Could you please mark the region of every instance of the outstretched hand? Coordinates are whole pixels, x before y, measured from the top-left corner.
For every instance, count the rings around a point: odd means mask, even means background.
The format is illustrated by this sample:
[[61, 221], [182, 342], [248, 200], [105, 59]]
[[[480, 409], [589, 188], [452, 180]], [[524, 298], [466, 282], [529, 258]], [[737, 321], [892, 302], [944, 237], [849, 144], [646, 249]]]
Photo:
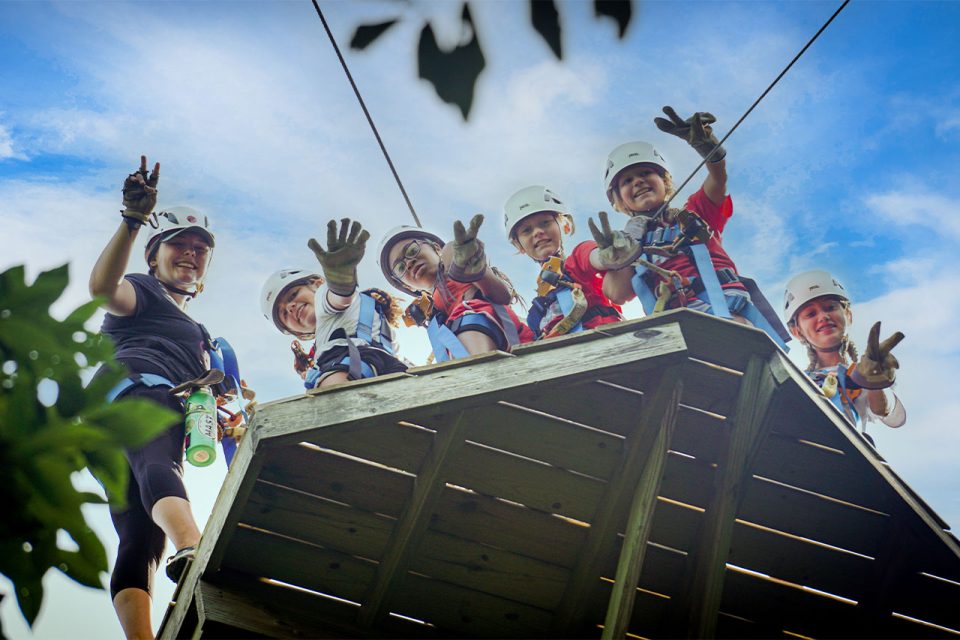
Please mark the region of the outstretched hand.
[[157, 186], [159, 180], [160, 164], [156, 163], [152, 172], [148, 174], [146, 156], [142, 154], [139, 169], [126, 178], [122, 187], [124, 209], [122, 213], [123, 217], [137, 221], [142, 225], [146, 223], [156, 204], [158, 191]]
[[683, 139], [700, 154], [702, 158], [707, 158], [713, 151], [710, 162], [718, 162], [724, 158], [726, 153], [713, 133], [710, 125], [716, 122], [716, 117], [707, 112], [697, 112], [685, 120], [680, 118], [674, 109], [668, 105], [662, 108], [669, 119], [657, 117], [653, 120], [660, 130]]
[[904, 333], [897, 331], [881, 343], [879, 337], [881, 322], [877, 321], [872, 327], [869, 333], [866, 349], [851, 374], [853, 381], [860, 386], [867, 389], [881, 389], [889, 387], [894, 383], [896, 370], [900, 367], [896, 357], [892, 355], [891, 350], [905, 338]]
[[633, 237], [625, 232], [612, 230], [608, 219], [608, 215], [605, 211], [601, 211], [597, 214], [600, 221], [600, 229], [594, 222], [592, 218], [588, 219], [588, 225], [598, 247], [597, 257], [604, 270], [618, 270], [630, 265], [639, 257], [643, 249], [642, 244]]
[[484, 220], [482, 213], [472, 216], [468, 229], [464, 227], [463, 223], [458, 220], [454, 222], [453, 263], [448, 270], [448, 275], [453, 279], [460, 282], [474, 282], [480, 280], [486, 272], [487, 264], [483, 243], [477, 237], [478, 231]]
[[346, 297], [352, 295], [357, 287], [357, 267], [364, 255], [366, 243], [370, 236], [369, 232], [363, 229], [359, 222], [343, 217], [338, 233], [336, 220], [329, 220], [327, 227], [327, 246], [325, 250], [313, 237], [308, 241], [308, 245], [322, 266], [329, 290], [335, 294]]

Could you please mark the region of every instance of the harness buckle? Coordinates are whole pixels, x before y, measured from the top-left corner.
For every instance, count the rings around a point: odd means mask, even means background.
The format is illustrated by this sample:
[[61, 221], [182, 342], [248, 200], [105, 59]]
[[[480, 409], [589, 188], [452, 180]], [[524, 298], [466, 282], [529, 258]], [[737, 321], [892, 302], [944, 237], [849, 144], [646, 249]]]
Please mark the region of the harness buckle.
[[426, 327], [433, 315], [433, 301], [431, 296], [424, 292], [420, 292], [418, 296], [413, 301], [405, 310], [403, 316], [404, 325], [408, 327], [417, 326]]
[[562, 262], [560, 256], [551, 256], [543, 265], [537, 281], [537, 296], [544, 296], [558, 286], [562, 278]]

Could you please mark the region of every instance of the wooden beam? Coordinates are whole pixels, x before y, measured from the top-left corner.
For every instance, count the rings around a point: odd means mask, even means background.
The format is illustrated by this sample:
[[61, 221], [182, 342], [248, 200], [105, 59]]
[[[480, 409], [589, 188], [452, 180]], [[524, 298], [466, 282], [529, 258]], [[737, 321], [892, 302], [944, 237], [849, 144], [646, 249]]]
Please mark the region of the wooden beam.
[[775, 412], [777, 392], [789, 376], [779, 359], [783, 357], [777, 352], [770, 356], [751, 356], [743, 377], [733, 413], [729, 418], [730, 428], [728, 444], [719, 457], [713, 497], [706, 510], [700, 541], [689, 554], [693, 564], [687, 569], [692, 579], [685, 598], [678, 599], [678, 606], [686, 605], [687, 636], [693, 638], [707, 638], [716, 636], [717, 616], [723, 589], [726, 562], [729, 554], [737, 510], [746, 490], [757, 455], [766, 436], [771, 429]]
[[196, 586], [203, 574], [218, 567], [240, 513], [245, 509], [247, 496], [253, 487], [264, 457], [255, 455], [258, 443], [256, 428], [256, 417], [239, 446], [217, 498], [213, 512], [206, 523], [194, 561], [189, 565], [181, 579], [173, 604], [168, 608], [157, 634], [158, 639], [169, 640], [182, 637], [186, 631], [182, 628], [193, 608]]
[[571, 345], [560, 353], [555, 349], [546, 349], [515, 357], [480, 362], [469, 368], [459, 368], [452, 371], [425, 369], [418, 375], [392, 380], [390, 384], [365, 386], [360, 398], [346, 385], [317, 397], [306, 397], [265, 405], [259, 411], [257, 424], [262, 447], [275, 447], [300, 441], [308, 437], [305, 433], [330, 426], [362, 428], [363, 422], [376, 417], [403, 419], [410, 412], [426, 406], [442, 404], [445, 411], [458, 411], [483, 405], [511, 390], [520, 389], [531, 384], [547, 385], [561, 380], [604, 375], [626, 365], [637, 371], [662, 367], [685, 360], [686, 344], [676, 323]]
[[[663, 372], [657, 385], [644, 395], [639, 413], [641, 417], [633, 432], [627, 435], [620, 461], [591, 523], [588, 536], [557, 610], [552, 630], [556, 637], [571, 635], [577, 631], [571, 627], [582, 622], [594, 601], [593, 595], [601, 588], [600, 569], [611, 545], [617, 540], [617, 526], [623, 515], [615, 508], [623, 502], [626, 494], [636, 492], [638, 496], [644, 487], [642, 477], [643, 472], [656, 462], [650, 458], [666, 458], [666, 448], [657, 446], [662, 433], [671, 431], [675, 421], [677, 404], [682, 393], [681, 366], [675, 366]], [[659, 473], [654, 491], [659, 490]]]
[[633, 610], [637, 584], [642, 568], [651, 529], [653, 514], [674, 426], [683, 385], [682, 380], [671, 381], [672, 376], [667, 376], [666, 384], [657, 390], [648, 409], [651, 423], [646, 431], [653, 431], [654, 438], [642, 467], [642, 471], [635, 489], [614, 582], [605, 620], [602, 639], [625, 638]]
[[361, 627], [370, 627], [377, 623], [389, 612], [386, 608], [388, 592], [399, 583], [404, 576], [411, 557], [417, 550], [432, 513], [445, 487], [444, 468], [451, 455], [463, 444], [464, 426], [466, 422], [465, 414], [461, 413], [450, 428], [438, 429], [432, 445], [418, 473], [413, 493], [394, 528], [383, 556], [377, 569], [376, 576], [368, 597], [364, 599], [357, 619]]

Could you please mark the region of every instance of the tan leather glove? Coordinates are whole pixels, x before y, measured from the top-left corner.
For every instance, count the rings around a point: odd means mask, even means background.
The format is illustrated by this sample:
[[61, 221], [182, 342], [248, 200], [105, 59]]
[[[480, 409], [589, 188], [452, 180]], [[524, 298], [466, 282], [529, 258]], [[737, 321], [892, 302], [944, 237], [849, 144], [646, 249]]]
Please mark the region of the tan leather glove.
[[622, 231], [611, 230], [607, 213], [602, 211], [597, 214], [600, 221], [600, 228], [597, 227], [592, 218], [588, 219], [588, 225], [598, 247], [598, 257], [605, 270], [617, 270], [632, 264], [641, 254], [643, 249], [642, 244], [629, 234]]
[[308, 242], [308, 247], [312, 250], [323, 269], [328, 288], [332, 293], [345, 297], [351, 296], [358, 286], [357, 268], [365, 252], [365, 245], [370, 235], [358, 222], [343, 217], [340, 222], [339, 235], [336, 220], [329, 220], [327, 227], [327, 248], [325, 249], [312, 237]]
[[477, 233], [484, 220], [483, 214], [477, 214], [471, 219], [469, 228], [465, 228], [463, 224], [458, 220], [454, 222], [453, 264], [447, 269], [447, 275], [459, 282], [474, 282], [480, 280], [486, 272], [487, 264], [483, 243], [477, 239]]
[[124, 182], [122, 191], [124, 208], [122, 212], [123, 217], [141, 226], [147, 223], [157, 201], [157, 188], [160, 166], [157, 162], [152, 172], [148, 174], [146, 156], [141, 156], [140, 168], [128, 176]]
[[897, 359], [889, 352], [906, 336], [901, 332], [896, 332], [881, 343], [879, 337], [881, 323], [878, 321], [872, 326], [868, 338], [866, 350], [861, 356], [850, 376], [852, 380], [862, 388], [871, 389], [883, 389], [891, 386], [895, 380], [896, 370], [899, 366]]
[[715, 153], [710, 157], [710, 162], [719, 162], [725, 157], [726, 152], [720, 145], [710, 126], [717, 121], [712, 114], [705, 112], [696, 112], [689, 118], [685, 120], [680, 118], [672, 107], [666, 105], [663, 110], [670, 120], [658, 117], [653, 120], [660, 130], [683, 139], [699, 153], [702, 158], [706, 158], [716, 149]]

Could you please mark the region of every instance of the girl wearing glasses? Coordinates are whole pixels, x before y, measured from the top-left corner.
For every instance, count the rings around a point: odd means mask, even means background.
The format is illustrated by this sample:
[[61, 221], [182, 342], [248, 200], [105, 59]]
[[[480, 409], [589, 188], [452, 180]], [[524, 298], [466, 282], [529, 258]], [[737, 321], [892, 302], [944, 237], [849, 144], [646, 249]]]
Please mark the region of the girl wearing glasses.
[[309, 389], [406, 370], [407, 366], [395, 356], [396, 350], [392, 327], [397, 325], [401, 313], [399, 307], [389, 294], [377, 289], [358, 291], [356, 268], [364, 254], [369, 234], [358, 222], [342, 219], [338, 234], [336, 220], [329, 221], [326, 250], [313, 238], [308, 244], [320, 263], [325, 277], [305, 269], [283, 269], [274, 273], [264, 285], [261, 296], [261, 311], [282, 333], [294, 335], [301, 340], [317, 339], [308, 356], [294, 343], [295, 367], [304, 379], [305, 388]]
[[509, 350], [514, 344], [533, 341], [533, 334], [508, 306], [516, 299], [516, 294], [505, 275], [487, 263], [483, 245], [476, 237], [483, 220], [483, 215], [475, 215], [466, 229], [460, 221], [454, 223], [454, 242], [446, 243], [437, 235], [416, 227], [400, 226], [387, 233], [380, 244], [379, 263], [386, 279], [398, 289], [416, 297], [406, 314], [409, 323], [425, 326], [438, 361], [497, 350]]

